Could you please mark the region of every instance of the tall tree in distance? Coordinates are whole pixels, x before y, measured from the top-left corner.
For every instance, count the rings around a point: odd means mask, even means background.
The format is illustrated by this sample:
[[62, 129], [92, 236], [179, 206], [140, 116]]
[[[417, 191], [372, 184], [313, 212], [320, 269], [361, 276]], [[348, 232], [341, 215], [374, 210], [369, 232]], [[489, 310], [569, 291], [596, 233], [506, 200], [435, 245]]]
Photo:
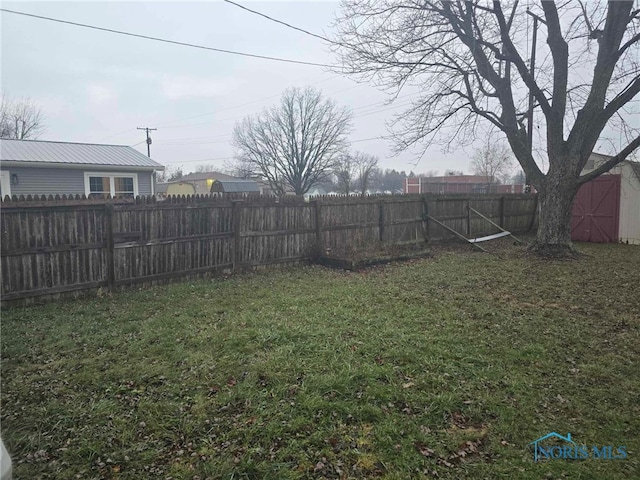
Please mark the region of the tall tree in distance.
[[30, 98], [11, 99], [3, 92], [0, 101], [0, 138], [25, 140], [32, 139], [37, 139], [45, 131], [44, 120], [44, 116], [40, 108]]
[[509, 147], [503, 143], [497, 142], [489, 136], [486, 144], [475, 151], [471, 160], [471, 168], [474, 174], [487, 177], [489, 186], [491, 185], [510, 178], [514, 167], [513, 155]]
[[298, 195], [302, 195], [331, 172], [339, 155], [343, 153], [347, 146], [346, 136], [351, 130], [351, 112], [346, 108], [338, 107], [333, 101], [323, 98], [319, 91], [309, 87], [303, 90], [294, 87], [285, 91], [279, 105], [267, 109], [257, 116], [245, 118], [234, 127], [232, 144], [238, 149], [238, 160], [253, 164], [262, 177], [267, 180], [274, 191], [281, 195], [285, 194], [288, 189], [292, 190]]
[[349, 153], [344, 153], [337, 158], [333, 168], [333, 174], [336, 180], [336, 185], [338, 193], [349, 195], [354, 191], [357, 172], [357, 167], [354, 156]]
[[[640, 146], [640, 128], [626, 109], [640, 91], [640, 8], [630, 0], [602, 2], [533, 2], [468, 0], [382, 0], [375, 2], [343, 0], [335, 48], [340, 56], [340, 69], [388, 88], [396, 95], [407, 84], [421, 87], [408, 110], [398, 117], [394, 125], [398, 150], [421, 145], [425, 150], [434, 142], [469, 144], [488, 127], [493, 127], [505, 137], [518, 162], [539, 193], [540, 216], [537, 237], [531, 248], [543, 255], [574, 256], [570, 228], [572, 206], [579, 187], [620, 163]], [[595, 147], [611, 128], [618, 128], [623, 134], [610, 159], [589, 173], [581, 173]], [[535, 109], [535, 122], [542, 136], [540, 147], [532, 150], [525, 121]], [[537, 61], [535, 73], [531, 67], [529, 44], [535, 15], [538, 26]], [[548, 164], [548, 171], [541, 170], [541, 164]]]
[[339, 193], [349, 195], [357, 191], [364, 196], [369, 189], [373, 186], [375, 173], [378, 163], [378, 158], [372, 155], [361, 152], [345, 153], [338, 158], [333, 169], [333, 174], [336, 179], [336, 185]]
[[373, 183], [374, 172], [378, 165], [378, 158], [372, 155], [360, 152], [356, 152], [354, 156], [356, 168], [358, 189], [361, 195], [365, 196], [372, 187]]
[[223, 173], [227, 173], [235, 177], [246, 179], [257, 178], [261, 177], [260, 173], [255, 164], [248, 160], [244, 158], [236, 158], [230, 161], [225, 161]]

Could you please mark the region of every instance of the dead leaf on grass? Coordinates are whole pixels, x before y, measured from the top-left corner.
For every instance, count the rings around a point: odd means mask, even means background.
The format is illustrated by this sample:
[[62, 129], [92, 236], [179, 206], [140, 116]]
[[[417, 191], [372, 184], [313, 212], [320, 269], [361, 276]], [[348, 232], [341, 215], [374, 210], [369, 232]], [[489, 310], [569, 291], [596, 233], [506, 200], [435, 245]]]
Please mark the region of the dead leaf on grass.
[[426, 457], [430, 457], [434, 456], [434, 450], [426, 446], [423, 442], [417, 442], [414, 444], [416, 448], [422, 455]]

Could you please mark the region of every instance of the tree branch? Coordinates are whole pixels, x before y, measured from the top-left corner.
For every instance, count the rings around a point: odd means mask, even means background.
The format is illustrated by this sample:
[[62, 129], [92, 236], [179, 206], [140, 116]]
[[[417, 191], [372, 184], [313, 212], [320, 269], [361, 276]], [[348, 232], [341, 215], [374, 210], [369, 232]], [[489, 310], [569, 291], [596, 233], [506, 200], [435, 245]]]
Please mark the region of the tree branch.
[[578, 184], [581, 185], [590, 181], [607, 172], [623, 161], [640, 146], [640, 136], [638, 136], [615, 156], [608, 160], [599, 167], [588, 173], [583, 175], [578, 178]]

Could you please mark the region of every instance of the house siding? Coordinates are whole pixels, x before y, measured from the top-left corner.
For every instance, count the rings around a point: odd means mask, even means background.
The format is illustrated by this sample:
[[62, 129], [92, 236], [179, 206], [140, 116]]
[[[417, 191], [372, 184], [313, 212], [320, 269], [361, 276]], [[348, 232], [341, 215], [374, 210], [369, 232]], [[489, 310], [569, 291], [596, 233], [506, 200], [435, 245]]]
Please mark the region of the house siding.
[[[18, 185], [11, 185], [11, 195], [42, 195], [85, 194], [84, 173], [93, 171], [104, 172], [104, 169], [96, 168], [79, 169], [71, 168], [40, 168], [10, 167], [1, 169], [18, 175]], [[138, 172], [133, 171], [138, 175], [138, 195], [152, 195], [152, 173], [148, 171]]]

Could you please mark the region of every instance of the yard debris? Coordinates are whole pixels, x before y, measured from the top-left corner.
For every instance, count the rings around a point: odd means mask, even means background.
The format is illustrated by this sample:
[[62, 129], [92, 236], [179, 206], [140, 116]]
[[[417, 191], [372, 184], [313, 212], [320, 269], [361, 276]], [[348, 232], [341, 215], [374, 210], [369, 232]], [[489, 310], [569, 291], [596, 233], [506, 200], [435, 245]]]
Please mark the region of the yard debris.
[[424, 456], [426, 457], [430, 457], [434, 456], [434, 450], [428, 447], [422, 443], [417, 441], [414, 445], [417, 450]]

